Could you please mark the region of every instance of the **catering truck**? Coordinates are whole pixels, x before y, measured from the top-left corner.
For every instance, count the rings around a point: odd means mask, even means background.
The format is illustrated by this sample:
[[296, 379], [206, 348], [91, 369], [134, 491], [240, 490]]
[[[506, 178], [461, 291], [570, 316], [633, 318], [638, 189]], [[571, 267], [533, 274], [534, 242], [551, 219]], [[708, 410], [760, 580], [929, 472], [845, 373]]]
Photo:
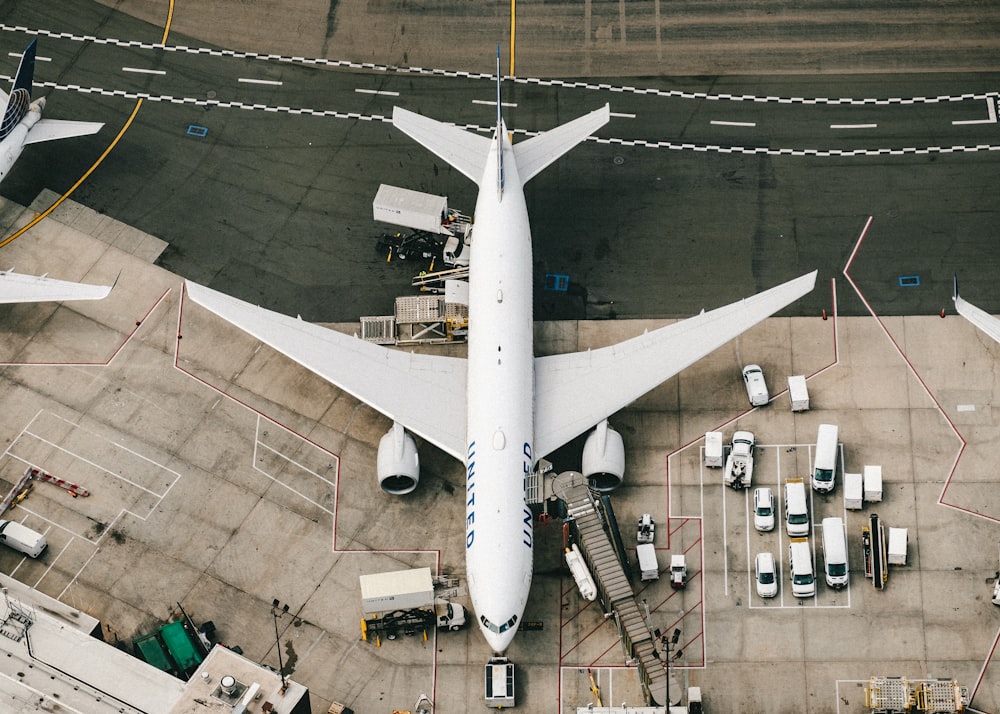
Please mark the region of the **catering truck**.
[[382, 639], [395, 640], [399, 634], [414, 635], [423, 631], [425, 638], [428, 631], [434, 628], [453, 631], [460, 629], [466, 624], [466, 614], [463, 605], [435, 597], [434, 582], [429, 568], [425, 568], [364, 575], [360, 576], [364, 617], [361, 622], [362, 638], [366, 640], [372, 635], [378, 643]]
[[727, 458], [724, 473], [724, 483], [735, 489], [749, 488], [752, 482], [755, 437], [750, 431], [736, 431], [733, 437], [730, 452]]
[[447, 197], [433, 195], [398, 187], [381, 184], [373, 202], [373, 216], [374, 220], [414, 229], [411, 233], [395, 232], [382, 234], [376, 247], [388, 252], [388, 257], [401, 259], [440, 258], [447, 266], [468, 266], [470, 251], [472, 226], [469, 217], [449, 207]]

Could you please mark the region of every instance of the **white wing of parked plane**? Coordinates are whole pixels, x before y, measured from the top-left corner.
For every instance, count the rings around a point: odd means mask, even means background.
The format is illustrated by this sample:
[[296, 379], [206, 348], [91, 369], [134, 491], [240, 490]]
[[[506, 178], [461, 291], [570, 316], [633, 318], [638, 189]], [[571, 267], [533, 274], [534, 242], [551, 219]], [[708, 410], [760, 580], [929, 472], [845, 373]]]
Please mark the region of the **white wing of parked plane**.
[[9, 270], [0, 272], [0, 303], [55, 302], [74, 300], [91, 300], [102, 299], [108, 295], [113, 286], [92, 285], [58, 280], [46, 277], [21, 274]]
[[958, 313], [994, 340], [1000, 343], [1000, 319], [959, 297], [957, 274], [954, 279], [954, 285], [953, 300]]
[[186, 280], [186, 290], [192, 300], [231, 323], [460, 460], [464, 458], [466, 447], [466, 361], [460, 358], [412, 353], [388, 348], [311, 323], [264, 309]]
[[814, 271], [800, 277], [738, 302], [712, 310], [608, 347], [580, 352], [535, 358], [535, 453], [540, 456], [548, 454], [581, 434], [759, 322], [811, 291], [818, 274]]
[[104, 125], [104, 123], [65, 120], [41, 119], [30, 129], [24, 141], [25, 145], [60, 139], [96, 134]]

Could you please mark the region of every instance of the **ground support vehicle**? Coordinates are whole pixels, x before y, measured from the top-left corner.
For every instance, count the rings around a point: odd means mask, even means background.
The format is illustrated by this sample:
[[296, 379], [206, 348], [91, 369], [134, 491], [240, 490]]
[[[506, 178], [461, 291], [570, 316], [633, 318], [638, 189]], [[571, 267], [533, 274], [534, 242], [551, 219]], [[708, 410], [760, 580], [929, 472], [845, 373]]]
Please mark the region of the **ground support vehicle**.
[[749, 488], [752, 482], [755, 437], [750, 431], [736, 431], [733, 437], [729, 454], [727, 458], [724, 473], [724, 483], [734, 489]]

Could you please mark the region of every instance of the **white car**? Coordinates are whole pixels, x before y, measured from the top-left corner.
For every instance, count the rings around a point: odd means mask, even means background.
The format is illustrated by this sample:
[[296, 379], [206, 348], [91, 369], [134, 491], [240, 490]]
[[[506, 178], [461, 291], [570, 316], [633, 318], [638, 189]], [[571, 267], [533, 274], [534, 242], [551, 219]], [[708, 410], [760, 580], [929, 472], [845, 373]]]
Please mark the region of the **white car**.
[[774, 505], [773, 491], [765, 486], [754, 490], [753, 502], [754, 512], [754, 525], [755, 529], [761, 532], [768, 532], [773, 530], [775, 526]]
[[776, 596], [778, 592], [778, 579], [776, 573], [774, 557], [770, 552], [763, 552], [756, 555], [755, 566], [755, 570], [756, 590], [758, 595], [763, 598], [770, 598]]
[[752, 407], [765, 406], [769, 401], [769, 394], [762, 370], [760, 366], [755, 364], [750, 364], [743, 368], [742, 373], [749, 401]]

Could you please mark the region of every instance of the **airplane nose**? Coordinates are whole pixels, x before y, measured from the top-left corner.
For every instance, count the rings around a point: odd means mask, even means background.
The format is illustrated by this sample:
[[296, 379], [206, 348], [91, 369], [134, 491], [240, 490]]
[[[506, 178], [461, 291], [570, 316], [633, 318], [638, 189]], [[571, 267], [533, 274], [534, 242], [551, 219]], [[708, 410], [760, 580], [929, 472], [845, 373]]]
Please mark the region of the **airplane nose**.
[[502, 633], [496, 633], [480, 625], [480, 628], [488, 644], [494, 653], [499, 656], [504, 654], [510, 645], [516, 633], [516, 629], [512, 628]]

